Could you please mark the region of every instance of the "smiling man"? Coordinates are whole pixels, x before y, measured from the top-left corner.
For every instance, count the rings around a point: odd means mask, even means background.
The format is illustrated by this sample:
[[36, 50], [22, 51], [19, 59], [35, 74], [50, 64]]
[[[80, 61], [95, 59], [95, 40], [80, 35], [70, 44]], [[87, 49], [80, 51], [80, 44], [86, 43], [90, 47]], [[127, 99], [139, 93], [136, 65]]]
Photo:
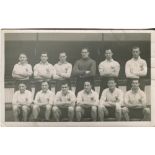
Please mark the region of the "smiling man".
[[125, 67], [125, 71], [127, 79], [127, 90], [130, 90], [131, 88], [131, 83], [132, 79], [136, 79], [135, 78], [139, 79], [140, 85], [140, 87], [143, 91], [145, 88], [145, 84], [143, 78], [144, 80], [144, 78], [147, 74], [147, 64], [145, 60], [140, 57], [140, 52], [141, 54], [140, 47], [136, 47], [138, 46], [132, 48], [132, 59], [128, 60], [126, 63]]
[[32, 93], [28, 90], [26, 90], [26, 86], [25, 83], [21, 83], [23, 82], [19, 83], [19, 87], [18, 85], [19, 90], [14, 93], [12, 102], [13, 110], [14, 120], [16, 121], [20, 121], [20, 116], [22, 117], [22, 121], [26, 121], [28, 120], [28, 116], [30, 111], [30, 107], [32, 103]]
[[92, 59], [89, 57], [89, 52], [88, 48], [83, 48], [81, 52], [81, 57], [82, 55], [81, 59], [77, 60], [74, 65], [73, 70], [73, 76], [77, 77], [76, 83], [76, 87], [75, 94], [77, 95], [78, 92], [83, 89], [84, 83], [86, 81], [90, 81], [92, 86], [92, 89], [94, 89], [94, 79], [96, 72], [96, 62]]
[[58, 91], [56, 95], [54, 105], [52, 111], [53, 109], [53, 115], [55, 119], [57, 122], [61, 120], [63, 118], [62, 113], [63, 111], [67, 110], [68, 118], [69, 121], [73, 121], [74, 117], [74, 108], [76, 100], [75, 93], [70, 90], [69, 89], [68, 83], [65, 81], [64, 81], [61, 86], [61, 91]]
[[64, 81], [67, 81], [69, 85], [69, 89], [71, 89], [71, 85], [70, 78], [72, 70], [72, 64], [68, 62], [67, 61], [67, 56], [65, 52], [61, 52], [59, 55], [59, 62], [54, 65], [55, 72], [53, 76], [53, 79], [57, 80], [56, 81], [55, 88], [55, 92], [57, 92], [61, 90], [61, 86]]
[[118, 78], [119, 73], [120, 69], [120, 64], [112, 58], [113, 54], [112, 50], [110, 49], [106, 49], [105, 52], [105, 60], [100, 63], [99, 66], [99, 71], [101, 79], [100, 86], [100, 90], [99, 99], [101, 96], [102, 92], [106, 87], [107, 89], [107, 83], [108, 79], [112, 77], [117, 78]]
[[41, 84], [41, 90], [37, 93], [34, 101], [33, 110], [33, 117], [36, 122], [38, 119], [39, 113], [40, 115], [41, 110], [45, 109], [45, 121], [49, 121], [50, 119], [52, 106], [54, 102], [54, 96], [55, 96], [53, 92], [49, 90], [49, 85], [47, 81], [43, 81]]
[[53, 65], [48, 62], [48, 56], [46, 52], [42, 52], [41, 55], [40, 59], [41, 59], [40, 63], [36, 64], [34, 67], [34, 71], [35, 87], [35, 94], [41, 89], [41, 85], [42, 81], [46, 81], [49, 82], [49, 89], [51, 89], [51, 85], [50, 84], [51, 78], [52, 78], [54, 73], [54, 69]]
[[19, 56], [19, 61], [16, 65], [15, 63], [12, 73], [12, 77], [14, 78], [15, 82], [15, 88], [14, 86], [15, 91], [18, 90], [19, 83], [23, 81], [25, 83], [28, 90], [31, 90], [30, 82], [29, 80], [32, 74], [32, 67], [29, 63], [28, 65], [28, 62], [26, 54], [22, 53]]
[[84, 90], [80, 91], [77, 96], [77, 100], [76, 113], [76, 117], [77, 121], [81, 121], [82, 117], [84, 116], [85, 112], [86, 109], [90, 109], [91, 115], [92, 120], [95, 121], [97, 120], [97, 108], [99, 103], [98, 94], [98, 93], [93, 90], [92, 91], [92, 86], [90, 81], [85, 81], [84, 84]]
[[123, 93], [120, 89], [116, 88], [116, 83], [114, 78], [110, 78], [107, 83], [108, 87], [109, 88], [104, 89], [101, 96], [100, 103], [98, 111], [99, 111], [99, 117], [100, 121], [104, 121], [105, 116], [108, 116], [109, 115], [109, 111], [112, 109], [114, 109], [115, 115], [116, 120], [119, 121], [121, 120], [121, 107], [123, 104]]
[[131, 90], [127, 91], [127, 93], [125, 95], [125, 107], [122, 109], [123, 115], [126, 121], [129, 121], [131, 116], [130, 113], [131, 111], [135, 113], [140, 112], [138, 113], [142, 113], [142, 118], [145, 122], [146, 121], [150, 120], [150, 109], [151, 108], [147, 107], [146, 100], [146, 96], [144, 92], [139, 88], [139, 79], [133, 79], [131, 85]]

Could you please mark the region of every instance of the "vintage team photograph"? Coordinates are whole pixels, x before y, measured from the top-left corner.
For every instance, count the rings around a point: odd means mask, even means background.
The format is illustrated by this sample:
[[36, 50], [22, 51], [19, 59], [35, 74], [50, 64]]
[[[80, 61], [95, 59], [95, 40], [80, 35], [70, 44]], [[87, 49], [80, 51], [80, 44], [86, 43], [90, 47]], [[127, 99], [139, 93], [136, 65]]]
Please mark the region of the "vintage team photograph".
[[48, 126], [52, 126], [69, 124], [69, 126], [78, 126], [83, 125], [89, 126], [94, 126], [95, 122], [99, 126], [103, 126], [109, 123], [120, 124], [118, 125], [139, 122], [151, 123], [151, 36], [151, 32], [143, 30], [144, 31], [114, 30], [66, 30], [4, 30], [3, 35], [4, 82], [4, 94], [3, 112], [3, 118], [4, 124], [8, 124], [20, 126], [28, 124], [28, 126], [44, 126], [44, 122]]

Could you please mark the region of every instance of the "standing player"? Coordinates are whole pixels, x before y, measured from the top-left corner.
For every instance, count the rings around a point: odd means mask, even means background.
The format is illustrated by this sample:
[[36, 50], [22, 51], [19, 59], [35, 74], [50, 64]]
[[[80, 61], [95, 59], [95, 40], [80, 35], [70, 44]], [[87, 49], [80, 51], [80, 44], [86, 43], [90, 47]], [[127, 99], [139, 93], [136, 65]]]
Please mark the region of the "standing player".
[[15, 122], [16, 121], [20, 121], [20, 116], [21, 116], [23, 121], [27, 121], [28, 120], [28, 116], [30, 111], [30, 106], [32, 102], [32, 93], [28, 90], [26, 90], [26, 86], [25, 83], [21, 83], [23, 82], [19, 83], [19, 90], [14, 93], [12, 102], [13, 108], [13, 113]]
[[54, 65], [55, 73], [53, 76], [53, 79], [57, 80], [56, 81], [55, 92], [59, 91], [61, 90], [61, 86], [64, 81], [67, 81], [69, 85], [70, 90], [71, 89], [70, 76], [71, 76], [72, 68], [72, 64], [67, 62], [67, 60], [66, 62], [67, 57], [65, 52], [63, 52], [59, 54], [59, 59], [60, 61], [56, 64]]
[[136, 78], [140, 80], [139, 83], [140, 81], [140, 87], [143, 91], [145, 88], [145, 84], [143, 78], [144, 77], [147, 75], [147, 65], [145, 60], [140, 57], [140, 54], [141, 52], [139, 47], [133, 47], [132, 50], [132, 55], [133, 55], [132, 59], [128, 60], [126, 63], [125, 67], [125, 71], [127, 79], [127, 90], [130, 90], [131, 88], [131, 83], [132, 79]]
[[99, 64], [99, 71], [101, 78], [100, 86], [100, 90], [99, 99], [101, 96], [102, 92], [106, 87], [107, 89], [107, 83], [108, 79], [112, 77], [117, 78], [119, 74], [120, 69], [120, 65], [117, 61], [113, 60], [112, 55], [113, 57], [113, 53], [111, 49], [107, 49], [106, 51], [105, 49], [105, 57], [106, 59]]
[[84, 114], [86, 109], [90, 109], [91, 111], [91, 117], [93, 121], [96, 121], [97, 119], [97, 109], [99, 102], [98, 96], [97, 92], [96, 92], [92, 90], [92, 86], [90, 81], [85, 81], [84, 84], [84, 90], [83, 90], [78, 93], [77, 100], [76, 113], [76, 117], [77, 121], [81, 121], [82, 118]]
[[41, 60], [40, 63], [36, 64], [34, 67], [34, 71], [35, 87], [35, 94], [39, 91], [41, 90], [41, 84], [44, 80], [45, 81], [49, 82], [49, 89], [51, 89], [50, 81], [54, 73], [54, 68], [52, 64], [48, 63], [48, 56], [46, 52], [42, 52], [41, 56]]
[[16, 65], [15, 63], [12, 73], [12, 76], [15, 80], [15, 91], [18, 90], [19, 83], [24, 82], [26, 85], [28, 90], [31, 90], [30, 82], [29, 79], [32, 74], [32, 66], [29, 64], [28, 63], [26, 54], [22, 53], [19, 56], [19, 61]]
[[41, 110], [45, 109], [45, 121], [49, 121], [51, 113], [52, 106], [54, 102], [54, 93], [49, 90], [49, 85], [47, 81], [43, 81], [41, 84], [41, 90], [38, 92], [37, 93], [34, 101], [33, 110], [33, 117], [36, 122], [38, 119], [39, 113], [40, 115]]
[[146, 105], [146, 96], [144, 92], [139, 88], [139, 80], [137, 79], [133, 79], [131, 84], [132, 86], [131, 90], [127, 91], [127, 93], [125, 95], [125, 106], [122, 110], [125, 120], [128, 121], [130, 120], [130, 115], [129, 115], [131, 110], [135, 112], [137, 112], [138, 109], [138, 111], [143, 113], [143, 120], [146, 121], [150, 120], [150, 110]]
[[108, 84], [108, 88], [104, 89], [101, 96], [100, 103], [98, 111], [99, 113], [99, 117], [100, 121], [104, 121], [105, 116], [108, 116], [109, 115], [109, 111], [110, 109], [114, 109], [115, 113], [115, 117], [117, 121], [120, 121], [121, 119], [121, 107], [123, 104], [123, 93], [120, 89], [116, 88], [116, 83], [114, 79], [115, 78], [110, 78], [108, 81], [107, 86]]
[[83, 89], [84, 83], [86, 81], [90, 81], [93, 89], [94, 89], [94, 77], [96, 73], [96, 62], [92, 59], [89, 57], [89, 52], [87, 48], [83, 48], [81, 52], [82, 58], [76, 61], [75, 65], [74, 63], [73, 71], [73, 75], [77, 77], [76, 86], [75, 94], [77, 95], [78, 92]]

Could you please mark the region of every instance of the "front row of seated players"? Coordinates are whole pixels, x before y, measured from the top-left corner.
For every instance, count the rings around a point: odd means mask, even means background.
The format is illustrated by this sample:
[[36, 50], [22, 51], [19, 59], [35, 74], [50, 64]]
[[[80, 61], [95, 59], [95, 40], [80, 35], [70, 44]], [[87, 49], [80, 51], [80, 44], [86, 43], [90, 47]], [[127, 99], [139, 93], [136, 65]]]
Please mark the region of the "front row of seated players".
[[61, 121], [62, 115], [65, 110], [67, 110], [68, 118], [69, 121], [74, 121], [74, 115], [77, 121], [81, 121], [86, 111], [90, 110], [91, 117], [94, 122], [98, 120], [103, 121], [108, 116], [112, 109], [115, 114], [115, 118], [118, 122], [122, 120], [129, 121], [130, 119], [131, 111], [137, 113], [139, 110], [142, 114], [142, 120], [146, 121], [150, 120], [150, 107], [147, 107], [145, 94], [139, 87], [139, 79], [132, 79], [132, 86], [131, 90], [127, 91], [124, 96], [122, 91], [116, 87], [115, 79], [109, 79], [107, 84], [108, 88], [104, 89], [102, 93], [100, 101], [99, 100], [98, 93], [92, 90], [92, 84], [88, 81], [84, 82], [84, 89], [77, 94], [77, 100], [74, 94], [69, 88], [68, 83], [64, 82], [61, 86], [61, 90], [55, 94], [49, 90], [48, 82], [42, 82], [41, 85], [42, 90], [38, 92], [33, 103], [32, 97], [32, 93], [26, 89], [26, 85], [23, 83], [19, 83], [19, 90], [14, 93], [12, 104], [13, 102], [13, 109], [14, 117], [15, 121], [20, 121], [20, 118], [22, 118], [22, 121], [28, 121], [28, 116], [30, 115], [30, 111], [32, 110], [32, 114], [34, 121], [38, 121], [38, 117], [42, 109], [46, 110], [45, 111], [45, 121], [49, 121], [52, 113], [53, 118], [54, 116], [55, 121]]

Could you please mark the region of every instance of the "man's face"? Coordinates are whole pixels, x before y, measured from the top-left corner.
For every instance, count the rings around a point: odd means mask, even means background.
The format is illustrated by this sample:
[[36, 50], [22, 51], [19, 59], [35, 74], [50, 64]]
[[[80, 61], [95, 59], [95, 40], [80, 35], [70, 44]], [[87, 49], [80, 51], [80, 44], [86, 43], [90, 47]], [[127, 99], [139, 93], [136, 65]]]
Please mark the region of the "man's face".
[[140, 54], [140, 49], [138, 48], [136, 48], [132, 50], [133, 59], [134, 58], [138, 58]]
[[109, 59], [107, 60], [111, 59], [113, 54], [111, 50], [110, 49], [105, 51], [105, 55], [106, 59]]
[[112, 90], [116, 87], [116, 84], [114, 80], [109, 80], [108, 83], [108, 88]]
[[48, 58], [47, 54], [41, 54], [41, 62], [45, 63], [46, 61], [47, 63]]
[[41, 85], [42, 91], [45, 92], [48, 90], [49, 86], [47, 82], [43, 82]]
[[83, 59], [85, 59], [89, 57], [89, 53], [87, 49], [82, 49], [81, 54]]
[[91, 86], [90, 82], [85, 82], [84, 85], [84, 89], [88, 94], [91, 90]]
[[65, 84], [61, 86], [61, 89], [64, 94], [66, 94], [67, 93], [69, 89], [68, 84]]
[[24, 84], [19, 84], [19, 91], [22, 93], [24, 93], [26, 89], [26, 85]]
[[19, 56], [19, 60], [22, 64], [23, 63], [27, 61], [27, 59], [26, 55], [22, 54]]
[[65, 53], [61, 53], [59, 56], [60, 63], [61, 62], [65, 62], [67, 58], [67, 57]]
[[139, 87], [139, 81], [137, 80], [133, 80], [132, 83], [132, 88], [134, 89], [138, 89]]

